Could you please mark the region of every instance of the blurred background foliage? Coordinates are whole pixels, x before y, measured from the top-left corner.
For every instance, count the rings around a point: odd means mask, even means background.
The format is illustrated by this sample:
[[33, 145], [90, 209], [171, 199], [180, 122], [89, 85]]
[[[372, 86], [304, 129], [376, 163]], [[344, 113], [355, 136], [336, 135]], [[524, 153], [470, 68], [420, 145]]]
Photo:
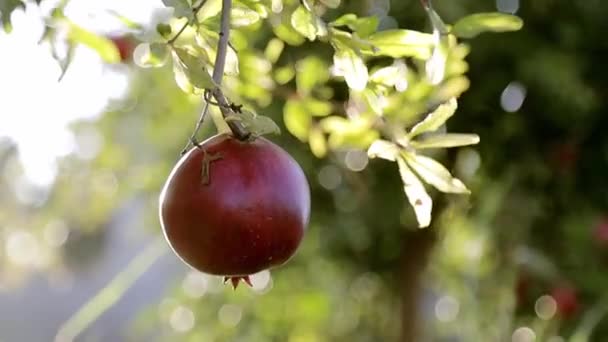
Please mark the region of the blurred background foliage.
[[[233, 31], [232, 43], [238, 54], [238, 75], [225, 78], [229, 98], [277, 121], [284, 133], [269, 137], [289, 151], [305, 170], [313, 190], [311, 226], [297, 255], [284, 267], [253, 276], [253, 288], [229, 289], [218, 279], [187, 270], [155, 237], [161, 235], [156, 212], [159, 191], [189, 137], [202, 105], [199, 96], [187, 95], [177, 86], [171, 67], [140, 68], [132, 64], [130, 53], [105, 56], [116, 63], [105, 67], [128, 78], [128, 89], [108, 102], [100, 116], [70, 122], [75, 148], [59, 159], [54, 180], [45, 186], [27, 181], [19, 143], [10, 138], [0, 139], [0, 308], [0, 341], [51, 340], [62, 326], [58, 341], [68, 340], [71, 333], [82, 332], [76, 340], [241, 341], [601, 341], [608, 337], [608, 324], [602, 320], [608, 308], [606, 264], [608, 241], [608, 141], [605, 136], [607, 73], [604, 62], [608, 44], [602, 37], [608, 23], [603, 15], [608, 5], [600, 1], [571, 2], [554, 0], [436, 1], [435, 7], [447, 24], [471, 13], [496, 11], [515, 13], [525, 20], [524, 30], [506, 34], [482, 34], [463, 45], [461, 55], [448, 69], [457, 81], [455, 95], [469, 88], [460, 98], [458, 112], [448, 123], [449, 132], [474, 132], [481, 137], [480, 145], [432, 153], [472, 190], [471, 196], [435, 195], [432, 227], [419, 231], [394, 163], [368, 159], [364, 149], [377, 137], [365, 117], [379, 107], [411, 125], [430, 103], [446, 100], [410, 74], [408, 91], [392, 93], [397, 105], [376, 103], [372, 93], [349, 98], [347, 86], [329, 75], [333, 51], [326, 42], [310, 42], [288, 24], [296, 2], [278, 2], [290, 10]], [[341, 2], [339, 10], [330, 9], [334, 1], [321, 1], [329, 8], [323, 17], [330, 20], [345, 12], [378, 17], [380, 30], [398, 27], [428, 32], [432, 29], [418, 1], [354, 0]], [[322, 124], [327, 115], [351, 110], [363, 112], [361, 121], [351, 120], [336, 138]], [[137, 310], [126, 315], [113, 309], [92, 323], [97, 307], [135, 305]], [[45, 297], [33, 300], [37, 288], [30, 284], [40, 281], [59, 302]], [[0, 100], [2, 123], [23, 115], [17, 107], [4, 109]], [[60, 325], [91, 298], [95, 298], [74, 323]], [[76, 102], [81, 93], [96, 91], [94, 78], [72, 95]], [[37, 144], [52, 144], [42, 131], [33, 130]], [[137, 43], [128, 34], [121, 46], [129, 53]], [[48, 335], [28, 335], [23, 331], [37, 325]], [[131, 265], [127, 262], [142, 250], [147, 259]], [[215, 131], [208, 119], [200, 136], [210, 136]], [[13, 312], [20, 312], [28, 326], [8, 318]], [[101, 34], [125, 36], [125, 29]], [[0, 99], [12, 96], [7, 85]], [[29, 312], [46, 312], [32, 319]], [[0, 7], [6, 25], [6, 7]], [[18, 34], [18, 21], [10, 35]], [[460, 77], [466, 71], [470, 84]], [[136, 291], [126, 291], [134, 281]]]

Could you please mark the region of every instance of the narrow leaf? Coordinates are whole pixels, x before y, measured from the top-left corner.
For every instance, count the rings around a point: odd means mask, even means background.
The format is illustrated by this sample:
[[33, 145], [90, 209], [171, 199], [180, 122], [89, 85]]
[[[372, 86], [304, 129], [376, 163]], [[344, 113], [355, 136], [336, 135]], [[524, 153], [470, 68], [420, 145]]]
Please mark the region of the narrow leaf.
[[331, 114], [333, 110], [333, 106], [330, 102], [326, 101], [319, 100], [312, 97], [310, 97], [302, 101], [302, 103], [306, 109], [312, 116], [321, 117], [327, 116]]
[[387, 56], [395, 58], [406, 57], [413, 57], [421, 59], [428, 59], [431, 54], [431, 49], [434, 45], [433, 35], [412, 30], [395, 29], [377, 32], [369, 36], [367, 40], [374, 48], [368, 52], [374, 55], [378, 55]]
[[169, 52], [169, 48], [167, 44], [161, 43], [140, 43], [135, 49], [133, 53], [133, 59], [136, 65], [144, 68], [157, 67], [163, 66], [166, 62], [168, 58]]
[[11, 15], [13, 11], [19, 8], [25, 9], [25, 3], [20, 0], [2, 0], [0, 3], [0, 21], [2, 22], [5, 32], [9, 33], [12, 31], [11, 20]]
[[461, 38], [472, 38], [484, 32], [504, 32], [520, 30], [523, 26], [523, 22], [521, 18], [513, 15], [502, 13], [495, 12], [491, 13], [480, 13], [467, 16], [457, 21], [452, 28], [452, 33]]
[[114, 43], [109, 39], [98, 35], [75, 24], [70, 22], [68, 28], [69, 26], [68, 40], [74, 43], [84, 45], [96, 51], [103, 60], [108, 63], [118, 63], [120, 60], [120, 54]]
[[407, 165], [403, 158], [399, 157], [397, 161], [401, 178], [403, 183], [405, 192], [409, 202], [413, 208], [420, 228], [424, 228], [430, 225], [432, 209], [432, 200], [426, 191], [422, 183]]
[[190, 84], [199, 89], [207, 89], [215, 87], [215, 83], [207, 70], [207, 67], [202, 58], [198, 56], [195, 56], [186, 50], [181, 48], [174, 48], [173, 52], [175, 64], [179, 65], [184, 74], [188, 79]]
[[474, 134], [465, 134], [450, 133], [432, 136], [419, 140], [409, 142], [411, 146], [418, 149], [444, 148], [464, 146], [477, 144], [480, 140], [478, 135]]
[[241, 27], [251, 25], [259, 21], [261, 16], [255, 11], [247, 7], [243, 6], [237, 6], [233, 7], [231, 11], [231, 25], [234, 27]]
[[413, 153], [406, 152], [402, 154], [407, 162], [418, 175], [427, 183], [435, 187], [440, 191], [447, 193], [459, 193], [468, 194], [470, 192], [462, 182], [458, 179], [453, 177], [445, 167], [433, 159], [428, 157]]
[[412, 138], [422, 133], [435, 131], [447, 121], [455, 112], [457, 108], [457, 102], [455, 98], [451, 98], [448, 102], [442, 104], [434, 111], [426, 116], [424, 120], [414, 126], [407, 136], [410, 138]]
[[162, 0], [163, 4], [167, 7], [174, 7], [174, 13], [175, 17], [179, 18], [184, 17], [188, 18], [189, 20], [193, 19], [194, 13], [190, 5], [187, 0]]
[[300, 5], [292, 14], [291, 19], [291, 23], [293, 27], [297, 32], [301, 34], [307, 38], [311, 41], [315, 39], [317, 34], [317, 30], [314, 15], [303, 6]]
[[378, 17], [373, 16], [367, 17], [358, 18], [355, 14], [350, 13], [342, 16], [330, 23], [331, 26], [345, 26], [349, 27], [352, 31], [356, 32], [359, 37], [363, 38], [367, 37], [376, 31], [379, 21]]
[[336, 51], [333, 58], [336, 69], [338, 74], [344, 77], [347, 84], [352, 90], [361, 91], [366, 87], [369, 77], [368, 71], [367, 67], [360, 56], [353, 50], [344, 46]]
[[320, 0], [321, 4], [322, 3], [329, 8], [335, 8], [339, 7], [341, 0]]
[[284, 123], [289, 132], [302, 141], [306, 141], [308, 139], [311, 122], [311, 118], [307, 111], [302, 107], [299, 101], [290, 100], [286, 102], [284, 109]]
[[379, 158], [391, 161], [395, 161], [398, 157], [400, 153], [399, 147], [395, 144], [391, 142], [384, 140], [381, 139], [374, 141], [367, 151], [368, 156], [371, 158]]
[[408, 78], [407, 80], [408, 70], [406, 64], [400, 60], [396, 60], [392, 65], [375, 70], [370, 76], [370, 81], [381, 84], [388, 87], [395, 87], [399, 91], [403, 91], [407, 89], [408, 85]]
[[449, 40], [448, 36], [442, 36], [437, 30], [435, 34], [437, 42], [433, 50], [431, 57], [426, 61], [425, 66], [426, 75], [429, 82], [434, 85], [438, 85], [443, 81], [445, 77], [446, 65], [448, 56], [449, 44]]
[[310, 130], [309, 139], [309, 143], [311, 151], [315, 157], [319, 158], [323, 158], [327, 153], [327, 142], [325, 136], [321, 129], [315, 127]]
[[260, 115], [247, 111], [243, 111], [241, 123], [251, 132], [256, 136], [259, 136], [269, 134], [280, 134], [280, 129], [276, 123], [270, 118], [266, 116]]

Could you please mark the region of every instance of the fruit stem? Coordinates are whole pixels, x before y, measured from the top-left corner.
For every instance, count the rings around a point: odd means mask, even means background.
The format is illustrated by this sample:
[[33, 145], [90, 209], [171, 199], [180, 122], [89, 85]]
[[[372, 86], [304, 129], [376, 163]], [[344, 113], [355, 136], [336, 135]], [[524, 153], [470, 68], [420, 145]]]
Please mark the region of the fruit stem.
[[[219, 41], [218, 42], [215, 64], [212, 77], [216, 84], [215, 88], [211, 92], [213, 96], [219, 104], [219, 108], [224, 118], [234, 114], [230, 108], [231, 108], [221, 90], [221, 85], [224, 72], [228, 45], [230, 33], [230, 16], [232, 4], [232, 0], [222, 0], [222, 9], [220, 23]], [[242, 141], [246, 140], [252, 135], [237, 121], [228, 121], [227, 123], [235, 137]]]

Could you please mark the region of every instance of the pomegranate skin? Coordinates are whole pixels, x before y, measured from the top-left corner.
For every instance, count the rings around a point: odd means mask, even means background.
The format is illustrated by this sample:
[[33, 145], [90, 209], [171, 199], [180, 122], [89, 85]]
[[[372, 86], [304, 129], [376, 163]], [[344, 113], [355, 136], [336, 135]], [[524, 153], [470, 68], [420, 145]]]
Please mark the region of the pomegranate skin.
[[[302, 169], [290, 155], [278, 146], [260, 136], [252, 141], [242, 142], [229, 135], [223, 134], [214, 136], [186, 153], [173, 169], [162, 191], [160, 198], [160, 218], [164, 233], [172, 249], [185, 263], [204, 273], [226, 276], [246, 276], [284, 263], [294, 254], [302, 239], [308, 223], [310, 212], [310, 192], [308, 183]], [[203, 171], [204, 164], [208, 165], [207, 172]]]

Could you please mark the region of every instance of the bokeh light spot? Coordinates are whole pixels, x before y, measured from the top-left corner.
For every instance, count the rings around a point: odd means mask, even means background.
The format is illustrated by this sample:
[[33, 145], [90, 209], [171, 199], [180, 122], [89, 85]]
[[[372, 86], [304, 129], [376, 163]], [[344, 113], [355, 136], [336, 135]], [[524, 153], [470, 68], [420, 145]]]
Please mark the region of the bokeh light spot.
[[352, 171], [358, 172], [364, 170], [367, 165], [369, 160], [366, 152], [361, 150], [351, 150], [346, 153], [344, 162], [348, 169]]
[[518, 0], [496, 0], [496, 6], [499, 12], [514, 14], [518, 11], [520, 5], [520, 1]]
[[207, 276], [199, 272], [195, 271], [192, 271], [187, 274], [182, 283], [182, 288], [185, 294], [192, 298], [201, 298], [207, 291]]
[[171, 313], [169, 321], [171, 328], [178, 332], [182, 333], [190, 331], [194, 327], [195, 319], [194, 313], [188, 308], [184, 306], [178, 306]]
[[548, 295], [544, 295], [539, 297], [535, 303], [535, 311], [538, 317], [544, 320], [548, 320], [552, 318], [555, 314], [557, 310], [557, 304], [554, 298]]
[[318, 174], [318, 181], [320, 185], [324, 188], [328, 190], [333, 190], [339, 187], [342, 181], [342, 177], [339, 168], [334, 165], [324, 165], [320, 170]]
[[523, 103], [526, 96], [526, 89], [521, 83], [517, 82], [511, 82], [503, 91], [500, 98], [501, 107], [508, 112], [514, 112], [518, 111], [521, 107]]
[[442, 297], [438, 299], [435, 305], [435, 314], [438, 320], [442, 322], [450, 322], [456, 319], [459, 312], [460, 306], [459, 301], [455, 298], [451, 296], [447, 295]]
[[530, 328], [528, 327], [521, 327], [517, 329], [516, 329], [512, 335], [512, 342], [534, 342], [536, 339], [536, 335], [534, 331]]
[[69, 234], [69, 230], [67, 224], [62, 220], [53, 220], [46, 225], [43, 232], [43, 237], [46, 244], [52, 247], [59, 247], [63, 245], [67, 240]]
[[218, 318], [220, 322], [224, 325], [229, 327], [233, 327], [237, 325], [240, 321], [242, 316], [242, 310], [240, 306], [232, 304], [224, 304], [220, 309], [218, 313]]
[[17, 265], [26, 266], [34, 264], [38, 260], [39, 244], [35, 236], [31, 233], [19, 230], [11, 232], [5, 242], [5, 252], [10, 261]]
[[259, 293], [266, 293], [270, 289], [272, 285], [270, 272], [268, 270], [264, 270], [249, 276], [252, 286], [253, 290]]

